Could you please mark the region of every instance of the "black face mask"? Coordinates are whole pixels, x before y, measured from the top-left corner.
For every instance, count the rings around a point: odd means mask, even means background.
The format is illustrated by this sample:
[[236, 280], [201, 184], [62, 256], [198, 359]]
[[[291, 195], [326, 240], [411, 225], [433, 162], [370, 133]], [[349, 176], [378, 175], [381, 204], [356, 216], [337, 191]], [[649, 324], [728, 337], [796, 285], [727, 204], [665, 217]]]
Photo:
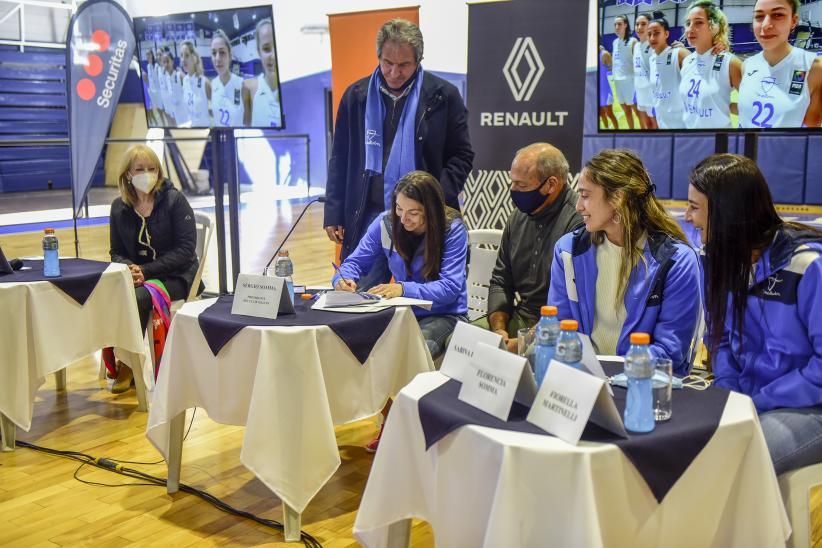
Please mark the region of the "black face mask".
[[549, 181], [547, 177], [537, 188], [530, 191], [517, 191], [511, 190], [510, 192], [512, 200], [518, 209], [524, 213], [530, 214], [541, 206], [549, 197], [540, 193], [541, 188]]

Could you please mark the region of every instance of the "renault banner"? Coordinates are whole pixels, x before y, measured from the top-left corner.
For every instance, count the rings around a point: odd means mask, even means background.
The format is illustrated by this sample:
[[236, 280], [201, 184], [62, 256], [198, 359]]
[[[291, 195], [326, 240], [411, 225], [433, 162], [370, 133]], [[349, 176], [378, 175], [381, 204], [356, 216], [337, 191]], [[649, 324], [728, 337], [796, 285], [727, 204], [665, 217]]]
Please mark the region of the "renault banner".
[[74, 213], [78, 213], [84, 200], [107, 135], [128, 71], [135, 49], [135, 39], [130, 18], [123, 8], [112, 0], [91, 0], [81, 4], [69, 23], [66, 52], [67, 89], [72, 187]]
[[470, 228], [501, 228], [512, 206], [508, 193], [508, 171], [516, 150], [532, 142], [550, 142], [565, 154], [574, 173], [580, 169], [583, 130], [588, 14], [588, 2], [577, 0], [516, 0], [512, 2], [469, 4], [467, 95], [471, 141], [475, 152], [474, 169], [466, 185], [465, 213]]

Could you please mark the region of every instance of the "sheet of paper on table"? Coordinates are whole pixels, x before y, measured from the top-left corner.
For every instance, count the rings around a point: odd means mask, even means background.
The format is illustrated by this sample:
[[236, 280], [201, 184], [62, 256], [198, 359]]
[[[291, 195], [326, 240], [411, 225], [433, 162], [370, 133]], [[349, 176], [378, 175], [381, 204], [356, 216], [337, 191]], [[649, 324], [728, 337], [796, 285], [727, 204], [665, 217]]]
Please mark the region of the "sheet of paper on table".
[[432, 306], [432, 301], [421, 300], [404, 297], [398, 297], [387, 299], [381, 299], [372, 303], [353, 306], [339, 307], [330, 307], [326, 305], [326, 297], [323, 293], [311, 307], [313, 310], [322, 310], [349, 313], [365, 313], [381, 311], [391, 307], [406, 306], [418, 306], [430, 310]]

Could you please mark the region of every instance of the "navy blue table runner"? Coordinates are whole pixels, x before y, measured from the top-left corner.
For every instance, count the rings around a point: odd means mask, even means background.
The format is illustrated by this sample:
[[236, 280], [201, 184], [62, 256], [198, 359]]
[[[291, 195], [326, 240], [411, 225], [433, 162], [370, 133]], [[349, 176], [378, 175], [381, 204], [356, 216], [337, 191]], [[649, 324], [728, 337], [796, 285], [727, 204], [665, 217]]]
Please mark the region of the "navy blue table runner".
[[[712, 387], [704, 391], [685, 389], [673, 391], [672, 404], [673, 415], [670, 420], [657, 423], [653, 432], [646, 434], [630, 434], [628, 439], [621, 438], [592, 423], [588, 423], [582, 435], [584, 441], [612, 443], [619, 447], [645, 480], [659, 503], [712, 437], [717, 429], [729, 392], [723, 388]], [[525, 420], [529, 409], [515, 401], [507, 421], [503, 421], [457, 399], [462, 384], [455, 380], [450, 380], [425, 395], [418, 401], [418, 409], [427, 449], [446, 435], [459, 427], [472, 424], [520, 432], [551, 435]], [[619, 413], [623, 415], [627, 390], [614, 386], [614, 400]], [[612, 375], [621, 371], [621, 366], [604, 365], [607, 374]]]
[[394, 314], [394, 308], [372, 313], [346, 313], [312, 310], [313, 301], [297, 300], [294, 305], [296, 313], [283, 315], [274, 320], [241, 315], [232, 315], [233, 295], [220, 296], [216, 302], [204, 310], [198, 317], [200, 327], [212, 352], [216, 356], [224, 345], [246, 326], [314, 326], [325, 325], [332, 329], [335, 333], [348, 347], [361, 364], [365, 363], [372, 349], [389, 324]]
[[43, 273], [44, 260], [23, 260], [23, 266], [28, 270], [20, 270], [0, 276], [0, 283], [15, 283], [45, 281], [49, 281], [81, 305], [84, 305], [96, 286], [104, 272], [110, 263], [83, 259], [71, 259], [69, 260], [60, 260], [61, 277], [45, 277]]

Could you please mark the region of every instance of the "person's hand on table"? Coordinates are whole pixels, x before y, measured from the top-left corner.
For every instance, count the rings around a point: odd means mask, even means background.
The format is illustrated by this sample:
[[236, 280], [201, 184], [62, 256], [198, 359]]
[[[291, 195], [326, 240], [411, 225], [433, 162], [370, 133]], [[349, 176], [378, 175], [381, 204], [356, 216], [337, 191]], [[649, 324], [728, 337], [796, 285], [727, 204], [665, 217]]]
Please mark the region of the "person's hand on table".
[[516, 354], [518, 351], [518, 342], [516, 338], [509, 338], [507, 330], [501, 329], [499, 330], [495, 330], [494, 332], [500, 335], [508, 350], [508, 351]]
[[380, 284], [368, 290], [368, 293], [380, 296], [384, 298], [393, 298], [402, 296], [403, 292], [402, 284], [398, 283], [390, 283], [388, 284]]
[[335, 226], [328, 226], [324, 227], [325, 230], [329, 238], [332, 242], [341, 244], [343, 242], [344, 232], [344, 227], [339, 225]]
[[145, 281], [144, 274], [141, 267], [135, 264], [131, 264], [129, 267], [134, 285], [136, 287], [142, 286]]
[[335, 287], [336, 290], [341, 291], [356, 292], [356, 283], [352, 281], [344, 279], [340, 279], [336, 284]]

